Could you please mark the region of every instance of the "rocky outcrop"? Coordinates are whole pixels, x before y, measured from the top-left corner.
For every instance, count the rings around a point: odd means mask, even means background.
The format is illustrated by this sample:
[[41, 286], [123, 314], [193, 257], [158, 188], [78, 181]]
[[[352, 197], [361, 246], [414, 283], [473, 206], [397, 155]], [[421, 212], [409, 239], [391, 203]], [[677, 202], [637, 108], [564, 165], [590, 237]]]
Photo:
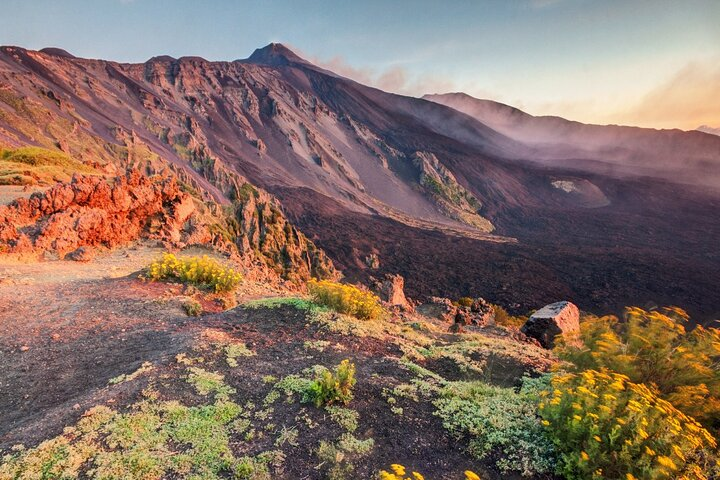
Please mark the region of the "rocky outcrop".
[[495, 229], [491, 222], [479, 214], [482, 205], [476, 197], [459, 184], [451, 171], [432, 153], [417, 151], [411, 157], [412, 163], [419, 172], [419, 184], [423, 189], [449, 217], [475, 227], [486, 232], [490, 232]]
[[275, 198], [245, 182], [236, 194], [234, 215], [227, 221], [230, 233], [241, 255], [257, 255], [271, 269], [283, 279], [297, 283], [313, 278], [330, 279], [337, 279], [340, 275], [324, 252], [320, 249], [287, 220]]
[[100, 246], [113, 247], [143, 237], [155, 238], [175, 242], [181, 241], [185, 223], [196, 210], [189, 196], [181, 191], [174, 178], [149, 178], [134, 170], [110, 182], [101, 177], [74, 176], [70, 183], [60, 183], [43, 193], [35, 193], [29, 199], [21, 198], [6, 206], [0, 206], [0, 244], [6, 252], [23, 254], [50, 252], [60, 255], [75, 251], [84, 246]]
[[418, 313], [430, 317], [436, 318], [444, 321], [449, 322], [454, 320], [458, 309], [458, 307], [454, 305], [450, 299], [439, 297], [430, 297], [427, 302], [420, 305], [417, 309]]
[[521, 332], [529, 337], [534, 338], [545, 348], [552, 349], [555, 345], [557, 335], [563, 335], [568, 342], [577, 342], [577, 335], [580, 331], [579, 322], [579, 308], [572, 303], [567, 301], [561, 301], [547, 305], [535, 312], [521, 328]]
[[455, 325], [457, 324], [461, 326], [467, 325], [484, 326], [493, 325], [495, 317], [494, 310], [491, 304], [481, 298], [475, 298], [469, 306], [463, 306], [453, 302], [450, 299], [438, 297], [430, 297], [429, 301], [419, 306], [417, 310], [424, 315], [437, 318], [448, 322], [452, 322], [451, 331], [459, 331]]
[[404, 279], [401, 275], [386, 274], [383, 280], [377, 281], [374, 282], [373, 289], [378, 295], [381, 300], [392, 307], [400, 307], [401, 309], [408, 310], [412, 309], [412, 306], [404, 294]]

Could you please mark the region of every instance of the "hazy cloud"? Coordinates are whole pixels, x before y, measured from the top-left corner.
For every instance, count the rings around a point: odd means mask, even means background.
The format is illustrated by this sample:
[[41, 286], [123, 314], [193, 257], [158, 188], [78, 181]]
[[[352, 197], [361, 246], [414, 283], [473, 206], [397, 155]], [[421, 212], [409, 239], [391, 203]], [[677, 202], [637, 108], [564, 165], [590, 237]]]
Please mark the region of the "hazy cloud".
[[[615, 98], [591, 98], [544, 102], [533, 99], [509, 99], [501, 92], [491, 92], [476, 85], [460, 85], [451, 78], [438, 74], [413, 75], [405, 68], [396, 65], [383, 70], [379, 69], [354, 67], [346, 62], [343, 57], [337, 56], [329, 60], [307, 57], [314, 64], [360, 83], [394, 93], [413, 96], [421, 96], [427, 93], [442, 93], [462, 91], [478, 98], [485, 98], [506, 103], [536, 115], [553, 115], [588, 123], [636, 125], [645, 127], [694, 129], [701, 125], [720, 127], [720, 59], [689, 63], [667, 80], [638, 98], [624, 99], [624, 92], [619, 92]], [[536, 0], [538, 6], [565, 0]]]
[[403, 95], [420, 96], [424, 94], [436, 92], [441, 93], [457, 90], [457, 85], [451, 79], [435, 74], [425, 74], [417, 76], [411, 75], [406, 68], [395, 66], [383, 70], [370, 68], [358, 68], [347, 63], [342, 57], [337, 56], [327, 60], [320, 59], [315, 57], [305, 57], [315, 65], [356, 81], [360, 83], [378, 88], [382, 90]]
[[720, 126], [720, 59], [715, 59], [704, 63], [696, 62], [688, 64], [667, 81], [651, 91], [625, 112], [620, 112], [619, 116], [622, 120], [635, 124], [646, 125], [662, 128], [677, 128], [694, 129], [701, 125]]

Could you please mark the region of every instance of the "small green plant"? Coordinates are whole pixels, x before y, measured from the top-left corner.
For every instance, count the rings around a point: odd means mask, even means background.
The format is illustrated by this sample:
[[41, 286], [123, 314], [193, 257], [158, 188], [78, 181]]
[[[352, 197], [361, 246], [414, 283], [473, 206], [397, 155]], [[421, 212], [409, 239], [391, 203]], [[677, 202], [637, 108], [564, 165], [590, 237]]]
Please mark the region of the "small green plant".
[[183, 303], [183, 308], [188, 316], [197, 317], [201, 315], [203, 311], [202, 306], [198, 301], [191, 299]]
[[357, 429], [359, 416], [358, 412], [354, 410], [332, 405], [334, 406], [327, 406], [326, 410], [330, 415], [331, 419], [337, 423], [342, 428], [348, 432], [352, 433]]
[[352, 391], [356, 382], [355, 375], [355, 365], [346, 359], [337, 366], [333, 372], [327, 369], [323, 369], [317, 373], [315, 378], [307, 387], [304, 392], [304, 401], [312, 402], [315, 406], [319, 407], [336, 403], [348, 404], [353, 397]]
[[548, 435], [553, 441], [559, 453], [557, 472], [569, 480], [614, 478], [643, 480], [670, 479], [701, 480], [707, 478], [704, 472], [709, 472], [708, 453], [717, 446], [713, 436], [693, 419], [685, 415], [668, 402], [659, 398], [646, 386], [630, 382], [627, 376], [615, 373], [589, 370], [579, 374], [563, 374], [554, 377], [550, 388], [540, 395], [544, 397], [538, 406]]
[[137, 370], [129, 374], [122, 374], [109, 380], [107, 384], [113, 385], [122, 383], [133, 380], [143, 374], [150, 371], [154, 368], [151, 362], [144, 362]]
[[217, 398], [226, 398], [235, 393], [234, 389], [226, 384], [223, 375], [215, 372], [211, 372], [198, 367], [190, 367], [187, 382], [194, 386], [197, 392], [201, 395], [206, 395], [215, 394]]
[[315, 350], [319, 352], [323, 352], [330, 344], [330, 341], [320, 340], [315, 340], [311, 341], [305, 341], [303, 346], [307, 350]]
[[329, 480], [344, 480], [352, 477], [355, 467], [353, 462], [369, 454], [374, 446], [374, 440], [371, 438], [364, 440], [360, 440], [349, 433], [345, 433], [334, 443], [325, 441], [321, 441], [317, 450], [317, 456], [326, 470], [326, 475]]
[[471, 307], [473, 303], [473, 299], [469, 297], [460, 297], [457, 302], [459, 306], [465, 307], [467, 308]]
[[378, 318], [382, 315], [383, 311], [379, 298], [370, 292], [362, 290], [352, 285], [338, 283], [325, 280], [321, 281], [311, 280], [308, 283], [308, 289], [314, 301], [321, 305], [328, 307], [338, 312], [354, 316], [360, 319], [371, 320]]
[[150, 280], [173, 280], [210, 289], [216, 292], [226, 292], [231, 291], [242, 281], [242, 275], [230, 268], [223, 266], [217, 261], [206, 256], [198, 257], [179, 258], [170, 253], [166, 253], [159, 259], [148, 266], [145, 273]]

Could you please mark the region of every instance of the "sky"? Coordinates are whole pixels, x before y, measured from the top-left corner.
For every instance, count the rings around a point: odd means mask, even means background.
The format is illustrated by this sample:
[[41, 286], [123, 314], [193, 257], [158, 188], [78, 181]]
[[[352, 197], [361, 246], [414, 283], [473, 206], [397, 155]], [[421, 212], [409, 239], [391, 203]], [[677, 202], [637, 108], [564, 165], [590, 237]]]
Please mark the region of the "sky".
[[249, 57], [253, 50], [272, 42], [284, 43], [305, 58], [345, 76], [393, 92], [415, 96], [456, 91], [507, 103], [536, 115], [557, 115], [584, 122], [625, 124], [661, 128], [693, 129], [701, 125], [720, 127], [720, 0], [436, 0], [339, 0], [2, 0], [3, 27], [0, 31], [0, 44], [36, 49], [57, 46], [77, 56], [140, 63], [155, 55], [200, 56], [210, 60], [232, 60]]

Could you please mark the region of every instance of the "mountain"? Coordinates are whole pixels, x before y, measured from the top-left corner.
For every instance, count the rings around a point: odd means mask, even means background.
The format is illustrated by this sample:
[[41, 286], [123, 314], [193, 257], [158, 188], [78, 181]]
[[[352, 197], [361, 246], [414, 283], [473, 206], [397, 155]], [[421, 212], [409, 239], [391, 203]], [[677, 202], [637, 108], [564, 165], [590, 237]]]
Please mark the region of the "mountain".
[[[434, 101], [392, 94], [360, 84], [313, 65], [279, 43], [256, 50], [248, 59], [215, 63], [196, 57], [157, 56], [140, 65], [76, 58], [63, 50], [32, 51], [17, 47], [0, 47], [0, 144], [10, 147], [33, 145], [61, 151], [96, 170], [113, 174], [131, 167], [153, 172], [170, 171], [206, 201], [226, 209], [248, 184], [274, 195], [285, 215], [351, 279], [367, 282], [386, 273], [403, 274], [410, 297], [482, 295], [521, 313], [562, 297], [597, 311], [616, 311], [624, 305], [651, 302], [683, 305], [698, 319], [709, 319], [720, 313], [720, 259], [713, 241], [720, 233], [716, 215], [720, 200], [716, 187], [720, 139], [703, 133], [585, 126], [560, 119], [541, 119], [543, 127], [524, 126], [535, 118], [501, 105], [486, 119]], [[568, 126], [566, 145], [543, 145], [547, 122], [576, 125], [579, 133]]]
[[640, 177], [649, 176], [694, 185], [702, 185], [720, 189], [720, 147], [716, 140], [697, 131], [661, 130], [612, 125], [589, 125], [554, 116], [533, 116], [513, 107], [495, 101], [478, 99], [463, 93], [424, 95], [423, 98], [450, 107], [467, 114], [503, 134], [530, 147], [527, 158], [542, 164], [594, 173], [623, 177], [632, 176]]
[[695, 130], [706, 133], [720, 136], [720, 128], [713, 128], [706, 125], [704, 125], [699, 127]]

